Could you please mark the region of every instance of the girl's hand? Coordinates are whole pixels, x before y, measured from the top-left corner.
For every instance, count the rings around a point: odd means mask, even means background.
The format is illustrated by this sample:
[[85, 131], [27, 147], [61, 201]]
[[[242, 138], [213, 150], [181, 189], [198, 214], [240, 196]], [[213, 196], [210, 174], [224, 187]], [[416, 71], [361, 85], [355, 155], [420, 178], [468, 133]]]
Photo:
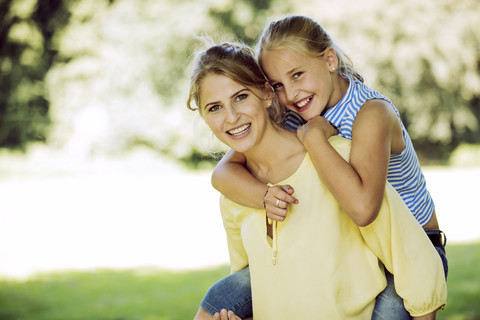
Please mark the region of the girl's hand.
[[226, 309], [222, 309], [219, 314], [217, 311], [213, 317], [214, 320], [242, 320], [242, 319], [234, 314], [233, 311], [227, 311]]
[[338, 135], [338, 129], [331, 124], [328, 120], [321, 116], [316, 116], [310, 120], [305, 124], [297, 129], [297, 136], [300, 141], [305, 145], [311, 138], [313, 143], [317, 139], [319, 135], [327, 139], [334, 135]]
[[298, 200], [291, 195], [294, 193], [294, 189], [288, 185], [283, 185], [281, 186], [277, 186], [269, 187], [267, 192], [264, 198], [264, 206], [266, 211], [267, 217], [273, 220], [280, 221], [284, 221], [287, 214], [288, 208], [290, 204], [298, 204]]

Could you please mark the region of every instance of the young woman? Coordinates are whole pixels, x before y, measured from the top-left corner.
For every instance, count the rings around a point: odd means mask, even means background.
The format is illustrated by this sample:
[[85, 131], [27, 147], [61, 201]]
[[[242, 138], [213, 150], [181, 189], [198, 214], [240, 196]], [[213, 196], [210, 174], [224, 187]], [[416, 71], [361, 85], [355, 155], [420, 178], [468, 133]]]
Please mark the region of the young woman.
[[[446, 238], [439, 228], [433, 201], [428, 191], [413, 145], [400, 119], [398, 111], [386, 97], [364, 85], [362, 76], [352, 67], [351, 62], [320, 25], [312, 19], [302, 16], [290, 16], [274, 22], [265, 28], [258, 45], [259, 61], [280, 101], [288, 110], [284, 124], [289, 129], [295, 131], [310, 155], [319, 175], [345, 211], [359, 226], [368, 225], [376, 216], [383, 200], [383, 190], [386, 181], [390, 182], [400, 195], [418, 222], [425, 230], [442, 259], [446, 277], [448, 266], [445, 251]], [[270, 218], [282, 221], [290, 204], [295, 204], [297, 199], [293, 197], [293, 188], [287, 186], [272, 188], [252, 177], [244, 167], [244, 158], [240, 153], [229, 153], [218, 165], [212, 177], [212, 183], [216, 189], [239, 203], [256, 208], [265, 207]], [[408, 319], [409, 316], [395, 292], [394, 279], [387, 273], [389, 284], [387, 291], [378, 298], [385, 303], [386, 312], [392, 313], [390, 301], [397, 300], [399, 319]], [[328, 137], [337, 133], [352, 141], [350, 160], [345, 160], [328, 142]], [[383, 308], [380, 303], [375, 309], [381, 313]]]
[[[238, 204], [225, 197], [221, 197], [221, 210], [228, 241], [232, 272], [242, 271], [243, 275], [250, 278], [253, 303], [253, 317], [257, 319], [302, 319], [314, 317], [333, 319], [371, 319], [377, 295], [385, 288], [386, 282], [382, 264], [395, 275], [400, 285], [397, 289], [404, 300], [407, 309], [413, 315], [433, 319], [436, 310], [445, 304], [446, 288], [441, 261], [425, 234], [395, 190], [388, 183], [384, 188], [382, 204], [376, 217], [368, 226], [360, 227], [345, 212], [316, 173], [312, 160], [294, 132], [285, 130], [273, 121], [269, 113], [275, 118], [277, 107], [273, 93], [266, 87], [266, 80], [249, 49], [241, 45], [224, 44], [211, 47], [200, 54], [195, 63], [187, 105], [192, 109], [195, 104], [204, 120], [218, 139], [236, 151], [245, 154], [247, 170], [257, 179], [268, 185], [290, 185], [297, 190], [299, 203], [291, 208], [283, 222], [268, 222], [263, 209], [256, 209]], [[222, 308], [231, 309], [222, 299], [228, 299], [230, 294], [238, 292], [234, 281], [227, 281], [231, 286], [223, 287], [217, 283], [214, 287], [223, 288], [205, 296], [196, 319], [209, 319]], [[336, 136], [329, 139], [329, 143], [347, 162], [350, 152], [350, 140]]]

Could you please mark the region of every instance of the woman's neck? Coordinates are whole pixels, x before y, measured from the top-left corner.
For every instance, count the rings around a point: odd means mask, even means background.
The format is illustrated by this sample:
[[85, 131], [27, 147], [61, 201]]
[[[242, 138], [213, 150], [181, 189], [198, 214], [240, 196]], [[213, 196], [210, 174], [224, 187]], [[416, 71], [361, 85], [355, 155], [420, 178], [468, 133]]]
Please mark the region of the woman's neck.
[[273, 126], [270, 130], [267, 130], [261, 142], [253, 149], [245, 153], [247, 161], [247, 168], [256, 178], [265, 183], [277, 183], [287, 178], [297, 170], [304, 158], [306, 151], [294, 132], [291, 132], [277, 126]]

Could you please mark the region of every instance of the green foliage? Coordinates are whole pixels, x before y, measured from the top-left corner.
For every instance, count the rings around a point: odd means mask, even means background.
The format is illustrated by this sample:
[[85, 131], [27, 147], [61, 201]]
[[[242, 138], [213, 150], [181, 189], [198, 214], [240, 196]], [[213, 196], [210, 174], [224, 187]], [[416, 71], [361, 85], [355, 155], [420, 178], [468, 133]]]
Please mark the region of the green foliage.
[[[39, 275], [26, 281], [0, 280], [0, 320], [14, 319], [21, 320], [126, 319], [162, 320], [185, 319], [192, 319], [205, 292], [214, 282], [228, 274], [228, 266], [224, 266], [214, 269], [197, 271], [177, 272], [142, 269], [123, 271], [104, 270], [85, 272], [62, 272]], [[447, 245], [447, 252], [449, 263], [447, 308], [436, 315], [439, 320], [467, 320], [480, 319], [480, 275], [477, 268], [480, 263], [480, 243]]]
[[15, 1], [3, 0], [0, 4], [0, 19], [2, 23], [0, 27], [0, 89], [2, 93], [0, 97], [0, 147], [19, 148], [24, 148], [29, 141], [45, 141], [47, 131], [50, 121], [48, 114], [49, 107], [47, 91], [45, 87], [44, 79], [57, 54], [57, 50], [54, 40], [55, 32], [63, 27], [68, 21], [69, 14], [68, 9], [69, 1], [29, 1], [25, 0]]
[[218, 162], [223, 156], [224, 152], [215, 153], [207, 154], [196, 149], [193, 149], [190, 153], [183, 157], [178, 159], [182, 164], [188, 168], [197, 170], [206, 168], [213, 169], [213, 164]]

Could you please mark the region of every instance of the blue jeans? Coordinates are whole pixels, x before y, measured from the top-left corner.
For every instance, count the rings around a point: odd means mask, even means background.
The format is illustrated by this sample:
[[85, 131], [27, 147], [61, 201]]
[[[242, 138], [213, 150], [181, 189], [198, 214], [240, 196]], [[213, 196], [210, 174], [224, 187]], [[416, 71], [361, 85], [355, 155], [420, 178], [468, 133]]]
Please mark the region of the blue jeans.
[[222, 309], [232, 310], [236, 315], [243, 319], [254, 316], [252, 314], [252, 302], [249, 267], [247, 267], [218, 281], [208, 290], [200, 305], [202, 308], [213, 316], [214, 314]]
[[[203, 309], [212, 315], [224, 308], [228, 310], [232, 310], [236, 315], [243, 319], [252, 317], [252, 303], [249, 268], [247, 267], [218, 281], [208, 290], [200, 305]], [[372, 319], [377, 320], [383, 319], [394, 320], [412, 319], [404, 307], [403, 300], [396, 292], [392, 274], [386, 271], [387, 287], [377, 297]], [[447, 277], [448, 269], [448, 264], [444, 245], [435, 247], [441, 258], [444, 267], [445, 277]]]

